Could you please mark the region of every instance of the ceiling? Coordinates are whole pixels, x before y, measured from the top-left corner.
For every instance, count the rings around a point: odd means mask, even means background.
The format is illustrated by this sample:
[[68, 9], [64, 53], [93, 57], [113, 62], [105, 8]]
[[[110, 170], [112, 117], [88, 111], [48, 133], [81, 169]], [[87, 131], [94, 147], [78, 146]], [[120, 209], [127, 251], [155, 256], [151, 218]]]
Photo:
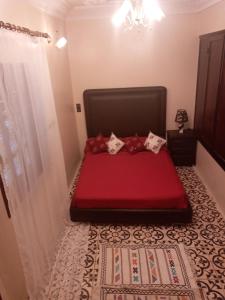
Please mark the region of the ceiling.
[[[100, 15], [101, 9], [103, 13], [112, 8], [118, 7], [122, 1], [120, 0], [27, 0], [33, 5], [39, 9], [49, 14], [64, 18], [71, 15], [71, 11], [74, 17], [85, 16], [85, 11], [92, 11], [88, 14], [89, 18], [93, 13], [97, 13], [95, 17]], [[174, 14], [195, 13], [203, 10], [223, 0], [158, 0], [162, 8], [166, 14]]]

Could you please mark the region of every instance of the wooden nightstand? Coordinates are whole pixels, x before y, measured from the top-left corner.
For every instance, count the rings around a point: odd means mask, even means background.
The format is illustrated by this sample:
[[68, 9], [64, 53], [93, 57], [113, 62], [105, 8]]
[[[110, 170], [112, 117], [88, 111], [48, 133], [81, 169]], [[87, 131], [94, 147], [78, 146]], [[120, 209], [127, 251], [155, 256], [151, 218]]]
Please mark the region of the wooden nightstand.
[[184, 166], [190, 166], [195, 164], [196, 160], [196, 146], [197, 142], [195, 134], [193, 130], [189, 129], [185, 130], [183, 134], [179, 133], [178, 130], [168, 130], [167, 133], [167, 145], [172, 158], [175, 165], [179, 166], [183, 165]]

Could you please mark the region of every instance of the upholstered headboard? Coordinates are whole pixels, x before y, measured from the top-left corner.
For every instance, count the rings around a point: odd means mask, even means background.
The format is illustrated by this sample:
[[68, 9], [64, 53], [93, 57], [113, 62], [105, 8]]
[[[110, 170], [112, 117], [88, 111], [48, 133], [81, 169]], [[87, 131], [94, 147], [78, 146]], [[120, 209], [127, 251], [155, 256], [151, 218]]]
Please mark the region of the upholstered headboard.
[[146, 136], [150, 130], [154, 133], [163, 137], [165, 136], [166, 130], [166, 87], [146, 87], [126, 88], [104, 89], [93, 89], [84, 91], [84, 103], [86, 120], [87, 132], [88, 137], [92, 137], [96, 136], [100, 133], [108, 137], [112, 132], [121, 137], [130, 136], [137, 134], [140, 136]]

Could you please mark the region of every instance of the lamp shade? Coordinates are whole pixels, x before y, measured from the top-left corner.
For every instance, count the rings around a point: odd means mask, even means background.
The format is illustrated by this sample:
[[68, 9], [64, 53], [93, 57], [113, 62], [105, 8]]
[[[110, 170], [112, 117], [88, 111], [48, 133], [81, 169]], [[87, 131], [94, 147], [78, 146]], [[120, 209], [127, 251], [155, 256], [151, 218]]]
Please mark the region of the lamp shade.
[[184, 123], [188, 121], [188, 116], [186, 110], [182, 109], [178, 109], [176, 115], [175, 122], [180, 123]]

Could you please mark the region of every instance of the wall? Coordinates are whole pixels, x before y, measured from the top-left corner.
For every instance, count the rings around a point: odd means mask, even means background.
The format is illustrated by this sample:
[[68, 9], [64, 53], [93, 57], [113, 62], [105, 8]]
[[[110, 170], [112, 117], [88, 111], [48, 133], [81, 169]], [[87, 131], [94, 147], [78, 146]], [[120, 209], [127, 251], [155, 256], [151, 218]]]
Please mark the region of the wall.
[[[51, 43], [47, 48], [48, 57], [50, 72], [51, 76], [57, 114], [61, 136], [67, 177], [68, 185], [70, 185], [72, 180], [74, 176], [75, 171], [80, 160], [79, 144], [78, 139], [76, 124], [74, 107], [73, 102], [73, 94], [70, 73], [68, 55], [68, 51], [67, 47], [60, 49], [55, 47], [54, 43]], [[47, 18], [47, 23], [48, 31], [53, 36], [57, 37], [55, 30], [57, 29], [61, 35], [65, 35], [64, 23], [55, 18]]]
[[199, 25], [198, 28], [198, 35], [204, 34], [221, 30], [225, 30], [225, 0], [224, 0], [219, 3], [205, 10], [197, 15]]
[[[64, 154], [68, 183], [69, 184], [73, 175], [80, 157], [77, 137], [75, 117], [73, 108], [72, 91], [68, 65], [67, 48], [60, 50], [56, 49], [53, 44], [46, 45], [52, 82], [57, 114], [61, 136]], [[16, 298], [21, 300], [26, 299], [26, 291], [23, 274], [15, 238], [11, 222], [5, 215], [2, 199], [0, 197], [0, 277], [1, 285], [5, 288], [3, 292], [9, 295], [3, 299], [15, 300]], [[31, 29], [47, 32], [54, 37], [57, 29], [60, 33], [64, 31], [64, 22], [52, 17], [43, 14], [27, 4], [26, 1], [10, 0], [0, 0], [0, 20], [18, 25], [29, 27]]]
[[[225, 194], [224, 190], [225, 176], [225, 172], [208, 153], [203, 146], [199, 144], [197, 154], [197, 163], [196, 167], [199, 173], [203, 180], [211, 191], [216, 199], [225, 216]], [[198, 35], [225, 29], [225, 1], [222, 2], [202, 12], [198, 15], [199, 29]]]
[[0, 292], [4, 300], [13, 300], [17, 299], [22, 300], [27, 299], [27, 296], [24, 277], [17, 244], [14, 230], [10, 219], [8, 219], [4, 205], [1, 193], [0, 194], [0, 259]]
[[[187, 109], [190, 120], [190, 126], [193, 126], [193, 117], [195, 97], [195, 91], [198, 45], [198, 41], [196, 29], [197, 20], [195, 15], [172, 15], [166, 17], [160, 22], [154, 24], [152, 30], [130, 31], [125, 31], [121, 28], [115, 29], [112, 25], [109, 18], [95, 19], [78, 19], [68, 18], [66, 22], [67, 33], [69, 40], [69, 54], [75, 102], [82, 102], [82, 94], [85, 89], [96, 88], [124, 87], [137, 86], [150, 86], [159, 85], [167, 87], [168, 91], [167, 114], [167, 128], [172, 129], [175, 125], [174, 119], [177, 108], [183, 108]], [[86, 135], [84, 113], [77, 113], [77, 122], [80, 141], [82, 151]]]
[[42, 14], [38, 11], [26, 3], [26, 1], [6, 0], [2, 0], [0, 3], [0, 20], [13, 23], [19, 25], [29, 27], [30, 29], [48, 32], [53, 38], [53, 43], [46, 45], [48, 56], [50, 72], [55, 100], [56, 108], [64, 155], [68, 184], [69, 184], [72, 178], [78, 162], [80, 158], [79, 151], [75, 117], [74, 112], [73, 99], [67, 51], [67, 47], [60, 50], [54, 46], [54, 37], [56, 37], [56, 31], [63, 35], [65, 29], [64, 22], [56, 18]]
[[225, 180], [225, 172], [217, 163], [207, 151], [200, 143], [198, 143], [197, 150], [197, 160], [196, 169], [203, 181], [205, 183], [209, 190], [216, 200], [218, 204], [224, 215], [225, 217], [225, 190], [224, 186]]

